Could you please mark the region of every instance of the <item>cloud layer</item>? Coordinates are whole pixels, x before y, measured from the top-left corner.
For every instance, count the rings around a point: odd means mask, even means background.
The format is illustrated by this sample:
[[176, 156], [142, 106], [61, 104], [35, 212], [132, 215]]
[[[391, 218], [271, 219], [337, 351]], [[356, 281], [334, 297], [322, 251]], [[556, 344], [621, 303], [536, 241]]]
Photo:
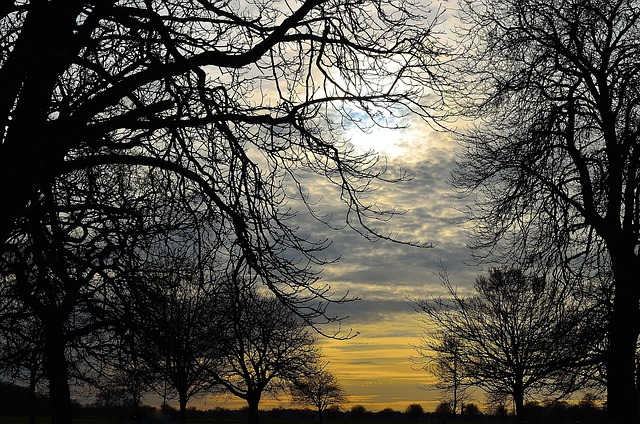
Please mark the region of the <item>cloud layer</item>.
[[[386, 241], [370, 242], [350, 229], [331, 230], [305, 215], [299, 215], [301, 231], [310, 231], [314, 238], [330, 238], [333, 244], [323, 253], [329, 258], [341, 258], [337, 262], [324, 267], [321, 281], [328, 284], [339, 294], [347, 292], [361, 300], [333, 307], [329, 310], [339, 316], [349, 316], [343, 323], [346, 335], [350, 329], [360, 334], [350, 340], [322, 340], [330, 367], [351, 395], [351, 404], [360, 404], [372, 410], [380, 410], [386, 407], [402, 410], [410, 403], [421, 403], [428, 410], [433, 410], [438, 401], [439, 392], [418, 389], [430, 382], [426, 373], [415, 370], [416, 366], [409, 358], [415, 353], [412, 345], [419, 343], [422, 330], [409, 303], [408, 298], [425, 298], [442, 292], [437, 275], [442, 262], [454, 284], [464, 288], [471, 287], [479, 271], [466, 264], [468, 257], [465, 233], [461, 225], [465, 200], [456, 198], [447, 182], [454, 166], [455, 146], [447, 134], [434, 131], [422, 122], [414, 122], [411, 129], [396, 132], [398, 138], [388, 140], [396, 156], [387, 157], [391, 174], [403, 168], [413, 175], [412, 180], [382, 187], [373, 194], [376, 201], [384, 207], [394, 206], [407, 212], [385, 223], [380, 223], [380, 231], [402, 240], [420, 241], [433, 244], [433, 248], [420, 248]], [[333, 216], [332, 224], [339, 227], [345, 208], [336, 200], [335, 189], [323, 181], [314, 180], [311, 194], [323, 200], [316, 206], [321, 212]], [[380, 138], [374, 133], [367, 136], [374, 138], [377, 148], [381, 147]], [[357, 141], [366, 143], [366, 135]], [[383, 136], [391, 137], [386, 130]]]

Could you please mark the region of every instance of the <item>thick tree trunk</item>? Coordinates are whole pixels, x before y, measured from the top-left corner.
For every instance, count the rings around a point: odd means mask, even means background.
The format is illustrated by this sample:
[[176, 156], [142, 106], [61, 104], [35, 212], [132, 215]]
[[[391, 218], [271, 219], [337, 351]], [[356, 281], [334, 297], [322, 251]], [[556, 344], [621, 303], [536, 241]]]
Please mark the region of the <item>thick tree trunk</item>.
[[61, 74], [71, 65], [81, 46], [75, 33], [77, 19], [84, 6], [83, 2], [70, 1], [66, 2], [30, 2], [27, 15], [18, 40], [0, 70], [0, 81], [4, 82], [0, 95], [0, 136], [5, 135], [0, 150], [0, 244], [5, 242], [17, 218], [23, 215], [28, 202], [42, 186], [59, 172], [59, 167], [65, 155], [78, 141], [73, 141], [73, 131], [56, 129], [48, 118], [53, 92]]
[[53, 334], [50, 330], [47, 335], [45, 348], [46, 372], [49, 383], [49, 392], [51, 415], [51, 424], [72, 424], [72, 418], [70, 392], [68, 380], [68, 371], [64, 340], [59, 334]]
[[515, 407], [514, 416], [515, 414], [514, 421], [517, 424], [523, 424], [524, 422], [523, 412], [524, 408], [524, 391], [522, 381], [518, 381], [520, 382], [516, 382], [513, 393], [513, 398]]
[[640, 414], [635, 372], [635, 357], [640, 324], [640, 311], [639, 307], [640, 293], [640, 260], [635, 253], [635, 242], [625, 243], [623, 237], [611, 237], [607, 245], [610, 254], [614, 283], [614, 296], [608, 331], [609, 345], [606, 353], [605, 364], [607, 376], [607, 410], [608, 418], [611, 423], [640, 423]]
[[179, 421], [183, 423], [186, 422], [187, 397], [185, 393], [180, 393], [179, 396]]
[[637, 388], [635, 382], [635, 357], [640, 315], [638, 308], [637, 281], [638, 275], [633, 271], [638, 269], [628, 262], [623, 266], [615, 266], [616, 260], [612, 257], [614, 265], [615, 290], [613, 310], [609, 325], [609, 344], [605, 363], [607, 375], [607, 407], [608, 417], [611, 423], [640, 423], [640, 417]]
[[249, 394], [246, 399], [248, 403], [248, 424], [259, 424], [259, 411], [260, 393], [256, 394]]

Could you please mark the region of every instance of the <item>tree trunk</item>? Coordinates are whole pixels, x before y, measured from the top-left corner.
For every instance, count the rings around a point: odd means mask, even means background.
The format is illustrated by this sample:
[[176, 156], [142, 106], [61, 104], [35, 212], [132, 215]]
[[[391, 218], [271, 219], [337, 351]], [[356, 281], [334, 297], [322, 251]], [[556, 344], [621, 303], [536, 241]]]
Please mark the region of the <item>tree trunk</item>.
[[523, 424], [524, 422], [523, 412], [524, 408], [524, 393], [523, 384], [520, 378], [520, 381], [517, 381], [513, 390], [513, 397], [515, 409], [514, 414], [514, 422], [517, 424]]
[[319, 424], [323, 424], [323, 412], [322, 408], [319, 408], [318, 411]]
[[612, 261], [614, 274], [615, 290], [613, 308], [609, 324], [609, 343], [605, 363], [607, 375], [607, 409], [608, 417], [611, 423], [640, 423], [640, 418], [637, 388], [635, 382], [635, 355], [638, 336], [638, 325], [640, 318], [640, 314], [638, 310], [638, 291], [636, 279], [638, 278], [634, 271], [639, 267], [631, 265], [638, 261], [636, 260], [619, 265], [619, 260], [614, 259], [614, 253], [612, 250]]
[[181, 395], [179, 398], [179, 421], [183, 423], [186, 422], [186, 411], [187, 401], [186, 397]]
[[53, 333], [50, 326], [47, 331], [45, 346], [46, 373], [49, 383], [49, 396], [51, 415], [51, 424], [72, 424], [71, 402], [69, 385], [68, 380], [68, 366], [65, 354], [65, 345], [63, 337], [57, 332]]
[[24, 214], [27, 203], [43, 185], [60, 171], [59, 167], [66, 153], [80, 141], [74, 140], [72, 131], [51, 131], [52, 126], [48, 116], [54, 89], [61, 75], [72, 63], [82, 45], [74, 33], [78, 17], [84, 7], [83, 2], [70, 1], [66, 2], [40, 2], [36, 5], [31, 4], [16, 44], [0, 70], [0, 79], [3, 83], [3, 89], [0, 95], [0, 133], [7, 132], [0, 148], [0, 197], [2, 204], [0, 208], [0, 243], [5, 243], [16, 219]]
[[246, 399], [248, 403], [248, 424], [259, 424], [259, 411], [260, 393], [256, 394], [248, 394]]

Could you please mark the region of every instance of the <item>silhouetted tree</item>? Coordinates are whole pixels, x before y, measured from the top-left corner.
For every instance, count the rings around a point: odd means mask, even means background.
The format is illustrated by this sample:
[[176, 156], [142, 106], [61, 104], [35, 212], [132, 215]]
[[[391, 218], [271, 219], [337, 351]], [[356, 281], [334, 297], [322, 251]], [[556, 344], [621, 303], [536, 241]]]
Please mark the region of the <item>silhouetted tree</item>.
[[[301, 151], [346, 165], [338, 167], [345, 180], [339, 184], [355, 195], [359, 190], [348, 181], [362, 166], [337, 153], [336, 147], [317, 124], [322, 119], [338, 125], [347, 123], [328, 117], [334, 110], [348, 120], [351, 108], [339, 109], [339, 103], [365, 106], [366, 102], [384, 109], [399, 102], [420, 109], [416, 101], [423, 87], [413, 89], [416, 78], [429, 86], [430, 78], [419, 66], [429, 66], [436, 50], [427, 21], [412, 25], [422, 11], [418, 7], [393, 2], [362, 4], [349, 2], [303, 1], [280, 6], [265, 4], [252, 9], [238, 5], [193, 1], [147, 2], [132, 0], [90, 2], [72, 1], [59, 2], [5, 2], [0, 10], [1, 50], [0, 73], [5, 85], [0, 106], [2, 199], [4, 204], [1, 237], [6, 239], [14, 220], [24, 214], [25, 207], [45, 182], [71, 168], [91, 166], [91, 162], [136, 164], [163, 167], [212, 188], [211, 199], [231, 218], [248, 218], [254, 209], [225, 202], [225, 196], [241, 188], [225, 191], [221, 186], [238, 182], [216, 178], [214, 174], [232, 163], [212, 162], [220, 153], [247, 167], [235, 176], [243, 175], [254, 200], [279, 186], [270, 173], [244, 155], [248, 140], [272, 163], [309, 160], [312, 167], [319, 165]], [[243, 224], [236, 222], [239, 237], [251, 229], [250, 218]], [[75, 160], [85, 151], [100, 153], [98, 158]]]
[[437, 414], [441, 415], [447, 417], [445, 416], [453, 415], [453, 411], [452, 407], [450, 403], [446, 401], [441, 401], [436, 407], [434, 412]]
[[[0, 320], [10, 324], [13, 319], [18, 318], [32, 326], [30, 333], [25, 335], [34, 351], [41, 353], [43, 369], [48, 383], [53, 421], [65, 423], [71, 419], [70, 378], [74, 377], [81, 381], [93, 381], [103, 362], [100, 357], [113, 348], [113, 320], [120, 312], [120, 302], [113, 302], [119, 265], [132, 242], [139, 220], [122, 206], [125, 201], [118, 189], [120, 181], [117, 176], [88, 170], [75, 172], [58, 181], [29, 205], [27, 216], [17, 221], [0, 257], [3, 271], [2, 288], [3, 294], [12, 300], [12, 308], [0, 312]], [[99, 181], [111, 183], [111, 189], [100, 194], [93, 190], [93, 185]]]
[[638, 393], [633, 378], [635, 348], [640, 326], [628, 324], [639, 322], [640, 228], [640, 159], [638, 102], [640, 98], [640, 70], [637, 59], [640, 53], [640, 3], [634, 0], [595, 1], [581, 0], [563, 2], [543, 0], [466, 0], [462, 3], [463, 38], [468, 44], [460, 65], [450, 77], [461, 76], [457, 92], [461, 101], [461, 113], [469, 115], [476, 124], [461, 137], [463, 155], [453, 177], [455, 186], [473, 193], [478, 202], [472, 216], [476, 224], [478, 255], [493, 254], [511, 259], [517, 255], [583, 272], [597, 261], [607, 262], [613, 275], [614, 292], [612, 313], [606, 325], [609, 343], [605, 358], [609, 417], [616, 422], [639, 422]]
[[487, 407], [490, 414], [501, 418], [503, 423], [507, 422], [506, 416], [509, 414], [508, 401], [508, 397], [502, 393], [488, 392], [485, 397], [485, 403]]
[[387, 407], [378, 412], [379, 415], [383, 418], [385, 422], [390, 422], [394, 420], [400, 413], [399, 411], [396, 411], [389, 407]]
[[37, 320], [27, 312], [16, 308], [16, 299], [9, 293], [4, 292], [4, 296], [0, 296], [2, 303], [0, 308], [3, 312], [0, 322], [0, 373], [11, 382], [26, 382], [28, 386], [28, 408], [29, 424], [36, 424], [36, 393], [37, 386], [44, 378], [44, 361], [42, 347], [42, 330]]
[[476, 417], [482, 415], [482, 414], [479, 408], [476, 404], [472, 403], [469, 403], [465, 404], [463, 409], [461, 412], [463, 415], [472, 416]]
[[166, 380], [178, 394], [180, 421], [186, 422], [187, 401], [211, 392], [214, 382], [210, 377], [212, 363], [217, 363], [217, 352], [220, 335], [214, 313], [215, 305], [210, 296], [200, 287], [173, 280], [166, 281], [176, 285], [165, 290], [164, 297], [153, 303], [154, 312], [148, 314], [146, 322], [149, 330], [143, 340], [148, 342], [146, 351], [147, 360], [155, 360], [155, 370], [162, 382]]
[[308, 323], [271, 295], [259, 291], [248, 281], [246, 286], [235, 284], [230, 286], [229, 296], [226, 300], [226, 308], [222, 310], [223, 318], [222, 322], [225, 333], [223, 339], [222, 364], [215, 374], [215, 380], [227, 389], [230, 393], [247, 401], [250, 424], [258, 424], [259, 403], [264, 393], [278, 394], [285, 391], [291, 382], [296, 381], [300, 374], [318, 361], [320, 352]]
[[223, 270], [215, 266], [220, 264], [217, 255], [221, 242], [220, 238], [209, 235], [205, 238], [200, 233], [205, 229], [204, 225], [193, 228], [187, 226], [182, 230], [164, 233], [154, 238], [139, 266], [133, 274], [138, 287], [133, 307], [133, 337], [138, 339], [136, 351], [132, 352], [132, 356], [137, 356], [156, 377], [156, 391], [166, 399], [167, 384], [178, 396], [180, 421], [185, 423], [188, 401], [211, 392], [216, 382], [210, 376], [217, 365], [225, 342], [222, 324], [224, 309], [219, 280]]
[[221, 6], [199, 1], [146, 2], [126, 0], [101, 2], [30, 2], [10, 4], [0, 12], [2, 35], [0, 75], [6, 86], [0, 101], [0, 121], [3, 132], [0, 146], [3, 210], [0, 233], [6, 240], [15, 220], [25, 214], [27, 204], [55, 177], [77, 169], [112, 163], [127, 165], [133, 170], [160, 168], [197, 187], [210, 207], [217, 210], [230, 228], [252, 267], [260, 271], [275, 291], [277, 283], [306, 284], [308, 275], [280, 257], [281, 249], [292, 248], [309, 254], [321, 246], [300, 237], [287, 225], [288, 207], [281, 211], [284, 179], [298, 182], [304, 200], [309, 195], [298, 177], [309, 170], [327, 176], [340, 187], [349, 210], [347, 223], [369, 234], [367, 220], [387, 214], [358, 200], [367, 180], [380, 176], [376, 158], [346, 150], [335, 136], [339, 127], [347, 126], [353, 113], [372, 115], [369, 124], [358, 117], [358, 125], [374, 125], [373, 119], [404, 104], [417, 111], [425, 110], [416, 102], [424, 88], [415, 86], [416, 80], [429, 85], [430, 73], [421, 71], [439, 51], [430, 37], [430, 24], [411, 25], [422, 10], [407, 3], [372, 3], [312, 1], [292, 3], [286, 6], [249, 9], [229, 3]]
[[323, 412], [334, 405], [338, 407], [347, 402], [348, 396], [344, 389], [337, 379], [331, 372], [326, 369], [326, 366], [313, 368], [309, 366], [304, 372], [292, 382], [290, 390], [293, 403], [303, 406], [314, 406], [318, 412], [319, 424], [323, 424]]
[[352, 406], [349, 412], [352, 419], [359, 421], [364, 421], [368, 412], [368, 411], [365, 406], [361, 405], [356, 405]]
[[[459, 356], [461, 371], [470, 382], [491, 392], [507, 394], [513, 398], [517, 422], [522, 422], [522, 412], [525, 394], [536, 392], [543, 393], [565, 393], [578, 389], [580, 382], [576, 381], [576, 370], [582, 363], [591, 361], [590, 348], [597, 333], [592, 333], [589, 317], [590, 309], [584, 308], [579, 299], [571, 298], [564, 290], [563, 286], [542, 277], [527, 276], [522, 270], [512, 268], [492, 269], [487, 277], [479, 276], [475, 283], [475, 296], [464, 297], [458, 294], [445, 273], [441, 273], [442, 283], [450, 296], [416, 301], [415, 305], [427, 327], [455, 336], [459, 344]], [[431, 343], [427, 341], [422, 347], [426, 357], [436, 345]]]
[[[463, 348], [462, 343], [455, 334], [443, 332], [435, 332], [423, 337], [422, 343], [415, 348], [419, 356], [410, 358], [413, 362], [421, 364], [421, 368], [436, 378], [433, 387], [442, 391], [446, 396], [451, 397], [447, 401], [451, 406], [454, 415], [461, 411], [462, 405], [468, 398], [467, 391], [472, 383], [464, 368], [463, 359]], [[421, 386], [421, 388], [429, 389], [433, 386]]]
[[[133, 311], [147, 297], [136, 294], [144, 290], [140, 281], [132, 278], [133, 270], [139, 268], [142, 252], [149, 254], [151, 244], [142, 245], [143, 240], [153, 240], [156, 233], [174, 234], [177, 228], [184, 232], [211, 229], [201, 223], [212, 217], [206, 209], [189, 208], [189, 191], [183, 189], [177, 193], [166, 190], [158, 180], [162, 175], [157, 173], [133, 174], [116, 165], [76, 171], [56, 180], [48, 193], [29, 206], [30, 215], [18, 221], [1, 257], [4, 270], [2, 292], [11, 307], [0, 313], [0, 326], [13, 326], [16, 318], [26, 323], [32, 320], [36, 328], [22, 336], [38, 343], [33, 349], [42, 353], [42, 364], [48, 381], [54, 421], [63, 422], [70, 419], [71, 403], [69, 387], [70, 378], [100, 386], [111, 377], [102, 375], [103, 371], [109, 373], [130, 372], [131, 382], [143, 380], [138, 367], [130, 368], [136, 361], [134, 326], [138, 321]], [[167, 215], [166, 208], [181, 211]], [[157, 198], [152, 207], [149, 200], [152, 195]], [[179, 203], [174, 200], [177, 195], [183, 200]], [[124, 354], [132, 361], [122, 361]], [[100, 189], [109, 185], [109, 190]]]
[[105, 406], [110, 403], [115, 403], [117, 406], [131, 408], [135, 416], [142, 405], [142, 399], [144, 395], [150, 392], [157, 378], [155, 374], [156, 364], [152, 367], [146, 362], [144, 353], [148, 345], [142, 346], [146, 342], [140, 334], [134, 330], [133, 320], [126, 319], [126, 323], [120, 323], [120, 327], [127, 327], [120, 334], [113, 353], [108, 360], [110, 366], [106, 367], [96, 385], [99, 391], [98, 399]]
[[[107, 408], [111, 410], [119, 408], [126, 408], [132, 411], [135, 416], [141, 405], [142, 396], [144, 395], [146, 390], [145, 383], [149, 382], [151, 371], [136, 369], [132, 367], [138, 364], [134, 363], [128, 367], [122, 364], [120, 368], [114, 370], [99, 384], [95, 402], [96, 406]], [[145, 376], [140, 374], [146, 372]], [[131, 358], [135, 362], [137, 359]]]
[[424, 416], [424, 410], [422, 406], [419, 404], [416, 403], [408, 405], [404, 412], [409, 418], [412, 421], [417, 422], [421, 421]]

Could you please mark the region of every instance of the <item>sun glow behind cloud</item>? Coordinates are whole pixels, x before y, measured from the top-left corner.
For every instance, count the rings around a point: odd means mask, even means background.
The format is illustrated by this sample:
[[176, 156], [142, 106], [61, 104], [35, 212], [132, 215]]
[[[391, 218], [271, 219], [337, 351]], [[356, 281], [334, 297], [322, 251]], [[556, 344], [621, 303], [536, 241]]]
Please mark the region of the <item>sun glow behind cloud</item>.
[[362, 131], [358, 129], [354, 129], [347, 132], [346, 137], [358, 152], [364, 153], [371, 150], [375, 151], [382, 157], [392, 160], [408, 155], [410, 147], [398, 130], [386, 128], [375, 127], [366, 131]]
[[441, 293], [438, 277], [433, 273], [439, 270], [441, 260], [454, 282], [463, 286], [471, 286], [478, 271], [463, 264], [468, 254], [464, 230], [458, 224], [463, 216], [459, 209], [465, 202], [451, 196], [451, 189], [447, 183], [455, 155], [454, 143], [447, 134], [435, 131], [422, 121], [414, 120], [408, 128], [397, 130], [376, 129], [368, 133], [351, 132], [351, 144], [363, 151], [374, 148], [387, 158], [390, 169], [401, 165], [414, 175], [413, 180], [382, 189], [377, 195], [380, 201], [406, 209], [407, 213], [392, 220], [388, 229], [400, 238], [432, 242], [435, 246], [430, 249], [421, 249], [405, 245], [385, 242], [370, 243], [349, 231], [341, 231], [327, 234], [334, 242], [330, 249], [341, 257], [341, 261], [323, 270], [323, 281], [327, 282], [339, 293], [347, 291], [363, 300], [340, 306], [335, 313], [349, 316], [343, 325], [360, 333], [357, 337], [347, 340], [322, 340], [324, 350], [332, 370], [350, 394], [350, 406], [360, 404], [371, 410], [381, 410], [388, 407], [402, 411], [411, 403], [419, 403], [428, 411], [433, 411], [441, 396], [438, 390], [423, 390], [418, 387], [431, 383], [428, 375], [408, 359], [416, 354], [412, 346], [419, 343], [423, 331], [416, 319], [416, 314], [408, 303], [408, 298], [427, 297]]

